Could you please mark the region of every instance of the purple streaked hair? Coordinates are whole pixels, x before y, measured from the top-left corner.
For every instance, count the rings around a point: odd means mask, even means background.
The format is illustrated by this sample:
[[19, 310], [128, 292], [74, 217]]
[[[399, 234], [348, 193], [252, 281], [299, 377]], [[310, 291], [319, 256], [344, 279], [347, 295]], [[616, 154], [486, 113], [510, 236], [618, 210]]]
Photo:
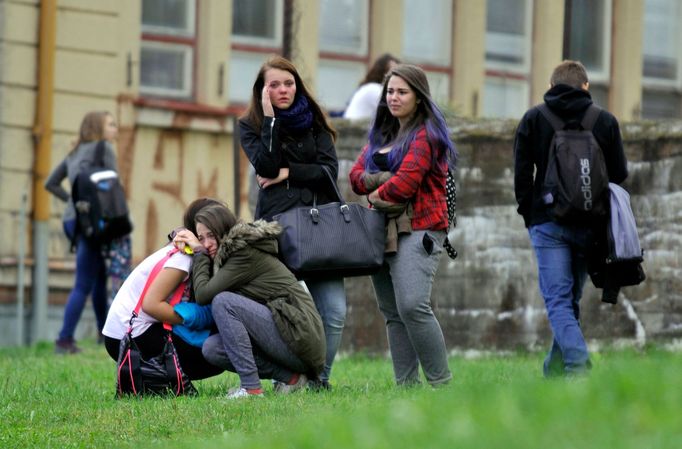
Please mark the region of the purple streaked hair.
[[[384, 80], [381, 98], [373, 121], [369, 131], [369, 148], [365, 162], [365, 169], [370, 172], [375, 172], [379, 170], [371, 157], [379, 150], [393, 141], [393, 149], [388, 156], [390, 171], [396, 172], [421, 126], [425, 126], [428, 140], [434, 150], [432, 164], [435, 166], [444, 159], [448, 161], [448, 168], [455, 169], [458, 155], [454, 143], [450, 140], [448, 127], [442, 112], [432, 99], [425, 72], [419, 67], [408, 64], [399, 64], [389, 71]], [[391, 76], [397, 76], [403, 79], [415, 93], [418, 101], [416, 112], [402, 130], [398, 120], [391, 114], [386, 101], [387, 84]]]

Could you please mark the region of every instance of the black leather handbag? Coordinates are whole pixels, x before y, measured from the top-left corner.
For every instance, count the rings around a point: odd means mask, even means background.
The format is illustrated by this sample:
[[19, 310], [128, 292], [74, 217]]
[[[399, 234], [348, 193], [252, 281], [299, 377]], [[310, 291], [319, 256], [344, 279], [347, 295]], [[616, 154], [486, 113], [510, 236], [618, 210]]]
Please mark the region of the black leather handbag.
[[162, 395], [195, 395], [197, 392], [190, 380], [181, 368], [175, 348], [173, 344], [170, 332], [167, 332], [165, 345], [161, 353], [148, 359], [144, 359], [130, 334], [126, 334], [121, 342], [117, 367], [117, 397], [129, 396]]
[[368, 275], [377, 271], [383, 265], [385, 245], [385, 213], [354, 203], [347, 203], [343, 198], [332, 176], [327, 167], [322, 166], [333, 187], [339, 201], [318, 206], [315, 195], [312, 206], [293, 208], [272, 218], [284, 228], [279, 237], [279, 246], [280, 256], [287, 267], [299, 277], [312, 277], [339, 276], [346, 277]]
[[[145, 295], [152, 282], [167, 260], [178, 249], [173, 249], [162, 259], [155, 266], [149, 276], [131, 317], [127, 332], [121, 340], [117, 365], [117, 376], [116, 397], [155, 395], [196, 395], [197, 391], [182, 368], [171, 337], [171, 325], [164, 323], [166, 334], [164, 347], [160, 354], [147, 359], [143, 358], [139, 349], [132, 336], [132, 323], [138, 315]], [[184, 281], [178, 287], [169, 302], [172, 306], [177, 304], [181, 299], [185, 285]]]

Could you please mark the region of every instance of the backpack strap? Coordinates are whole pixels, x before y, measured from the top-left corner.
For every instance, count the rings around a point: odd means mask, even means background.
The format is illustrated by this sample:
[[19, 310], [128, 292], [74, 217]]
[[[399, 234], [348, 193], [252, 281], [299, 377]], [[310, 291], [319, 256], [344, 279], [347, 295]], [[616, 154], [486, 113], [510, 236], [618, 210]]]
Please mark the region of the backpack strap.
[[597, 105], [591, 104], [586, 111], [581, 122], [581, 127], [585, 130], [593, 131], [592, 130], [602, 110]]
[[536, 106], [540, 113], [549, 121], [555, 132], [558, 131], [563, 130], [565, 126], [565, 122], [557, 115], [544, 103], [543, 103]]
[[[135, 318], [139, 316], [139, 312], [142, 307], [143, 300], [149, 288], [154, 280], [162, 269], [165, 263], [171, 256], [180, 251], [176, 248], [173, 248], [168, 252], [166, 256], [156, 263], [149, 275], [132, 315], [129, 324], [128, 333], [132, 333], [132, 324]], [[186, 282], [181, 282], [174, 292], [169, 302], [170, 305], [173, 306], [180, 302], [185, 286]], [[164, 322], [162, 327], [169, 331], [173, 328], [169, 324]]]
[[102, 140], [97, 143], [95, 150], [95, 155], [93, 163], [93, 166], [104, 167], [105, 167], [104, 162], [104, 155], [106, 148], [106, 140]]
[[[592, 131], [593, 128], [602, 110], [602, 109], [592, 103], [586, 110], [580, 124], [584, 130]], [[537, 108], [542, 115], [548, 120], [555, 131], [563, 130], [565, 127], [565, 122], [557, 115], [544, 103], [537, 105]]]

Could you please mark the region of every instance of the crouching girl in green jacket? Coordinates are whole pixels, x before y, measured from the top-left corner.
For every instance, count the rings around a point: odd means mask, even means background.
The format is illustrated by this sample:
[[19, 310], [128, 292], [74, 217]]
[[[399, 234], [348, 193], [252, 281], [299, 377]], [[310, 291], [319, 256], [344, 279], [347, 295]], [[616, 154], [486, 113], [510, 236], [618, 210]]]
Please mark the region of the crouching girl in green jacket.
[[[309, 377], [315, 379], [323, 368], [326, 350], [323, 324], [311, 297], [305, 288], [277, 257], [277, 237], [282, 230], [278, 223], [259, 220], [253, 223], [240, 222], [229, 209], [222, 205], [211, 205], [198, 212], [195, 219], [197, 235], [188, 230], [179, 231], [173, 241], [179, 248], [189, 245], [194, 253], [192, 275], [195, 298], [198, 304], [212, 304], [212, 313], [219, 331], [207, 339], [202, 348], [204, 356], [209, 362], [237, 373], [240, 378], [240, 387], [229, 392], [227, 398], [238, 398], [264, 394], [260, 378], [276, 379], [275, 392], [288, 393], [306, 386]], [[211, 276], [213, 265], [218, 270]]]

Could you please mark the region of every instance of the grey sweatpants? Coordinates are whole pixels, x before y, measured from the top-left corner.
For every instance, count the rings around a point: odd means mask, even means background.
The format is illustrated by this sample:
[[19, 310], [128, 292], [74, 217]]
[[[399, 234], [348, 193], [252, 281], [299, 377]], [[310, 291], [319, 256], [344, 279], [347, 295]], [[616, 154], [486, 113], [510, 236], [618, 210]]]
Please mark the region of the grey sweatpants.
[[431, 308], [431, 294], [433, 281], [443, 249], [442, 244], [445, 237], [445, 231], [426, 231], [420, 230], [399, 237], [397, 254], [386, 257], [384, 265], [378, 273], [371, 277], [380, 309], [385, 318], [388, 339], [396, 381], [399, 385], [418, 383], [420, 363], [428, 382], [432, 385], [447, 383], [452, 377], [447, 361], [447, 353], [442, 330]]
[[222, 292], [213, 299], [212, 312], [219, 333], [208, 338], [202, 348], [204, 357], [212, 364], [237, 373], [240, 378], [241, 387], [249, 389], [261, 388], [260, 378], [271, 378], [287, 383], [295, 373], [304, 373], [307, 369], [306, 365], [293, 353], [282, 339], [268, 307], [250, 299], [231, 292]]

